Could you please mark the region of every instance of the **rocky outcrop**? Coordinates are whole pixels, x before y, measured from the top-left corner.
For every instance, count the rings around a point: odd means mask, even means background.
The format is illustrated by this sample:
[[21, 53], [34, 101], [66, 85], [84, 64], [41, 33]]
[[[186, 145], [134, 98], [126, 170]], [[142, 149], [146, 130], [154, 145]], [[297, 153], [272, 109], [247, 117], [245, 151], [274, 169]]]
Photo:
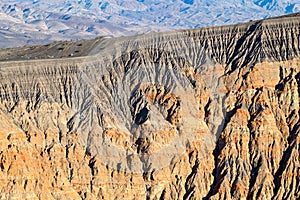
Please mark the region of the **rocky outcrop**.
[[[45, 47], [35, 47], [34, 59], [13, 61], [12, 57], [0, 63], [0, 191], [0, 199], [187, 199], [300, 199], [299, 138], [299, 86], [300, 82], [299, 13], [288, 16], [258, 21], [238, 25], [189, 30], [112, 39], [98, 39], [79, 46], [75, 43], [78, 53], [82, 45], [93, 50], [81, 57], [67, 58], [51, 51], [55, 55], [48, 55], [51, 59], [46, 59], [35, 50]], [[22, 52], [22, 49], [10, 49], [8, 53]], [[26, 49], [27, 56], [32, 58], [30, 50]], [[5, 50], [1, 50], [0, 55], [5, 55]]]

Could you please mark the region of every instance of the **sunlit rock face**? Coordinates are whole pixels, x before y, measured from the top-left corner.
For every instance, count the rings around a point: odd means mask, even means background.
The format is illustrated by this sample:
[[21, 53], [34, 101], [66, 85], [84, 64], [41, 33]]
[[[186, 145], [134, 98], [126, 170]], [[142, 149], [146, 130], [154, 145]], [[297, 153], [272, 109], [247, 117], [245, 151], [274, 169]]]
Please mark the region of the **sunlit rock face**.
[[299, 37], [300, 15], [296, 15], [251, 22], [245, 24], [170, 32], [112, 39], [99, 38], [92, 41], [80, 41], [40, 46], [0, 50], [0, 195], [0, 199], [185, 199], [300, 199], [300, 172], [299, 154], [300, 150], [299, 125], [300, 46]]

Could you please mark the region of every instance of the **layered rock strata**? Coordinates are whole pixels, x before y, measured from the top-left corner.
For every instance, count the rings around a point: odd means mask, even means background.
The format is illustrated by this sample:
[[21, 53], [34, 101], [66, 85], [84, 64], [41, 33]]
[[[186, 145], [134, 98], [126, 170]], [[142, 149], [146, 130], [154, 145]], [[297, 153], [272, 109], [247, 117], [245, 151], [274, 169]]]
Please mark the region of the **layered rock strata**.
[[[236, 25], [171, 32], [113, 39], [99, 39], [88, 48], [94, 49], [82, 57], [43, 59], [44, 55], [35, 52], [35, 59], [0, 61], [0, 199], [300, 199], [300, 164], [299, 160], [300, 146], [299, 102], [300, 84], [300, 14]], [[8, 50], [1, 50], [1, 56]]]

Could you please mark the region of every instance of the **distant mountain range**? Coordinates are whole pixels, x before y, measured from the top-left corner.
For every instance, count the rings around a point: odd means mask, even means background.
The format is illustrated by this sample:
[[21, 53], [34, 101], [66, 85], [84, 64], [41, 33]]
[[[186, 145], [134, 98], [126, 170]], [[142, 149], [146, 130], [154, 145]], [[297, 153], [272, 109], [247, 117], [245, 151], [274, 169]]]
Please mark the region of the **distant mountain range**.
[[[89, 200], [236, 200], [300, 200], [300, 13], [285, 16], [233, 25], [155, 33], [125, 37], [55, 42], [48, 44], [0, 50], [0, 200], [11, 199], [56, 200], [60, 199]], [[67, 22], [73, 16], [64, 15]]]
[[42, 1], [36, 0], [32, 1], [26, 0], [1, 0], [0, 5], [0, 48], [20, 46], [27, 44], [46, 43], [51, 41], [90, 38], [97, 36], [107, 36], [112, 37], [126, 35], [140, 34], [153, 31], [163, 31], [168, 30], [194, 28], [206, 26], [230, 24], [243, 22], [291, 13], [300, 12], [300, 2], [285, 0], [225, 0], [221, 1], [217, 0], [159, 0], [155, 1], [149, 0], [110, 0], [104, 1], [94, 0], [64, 0]]

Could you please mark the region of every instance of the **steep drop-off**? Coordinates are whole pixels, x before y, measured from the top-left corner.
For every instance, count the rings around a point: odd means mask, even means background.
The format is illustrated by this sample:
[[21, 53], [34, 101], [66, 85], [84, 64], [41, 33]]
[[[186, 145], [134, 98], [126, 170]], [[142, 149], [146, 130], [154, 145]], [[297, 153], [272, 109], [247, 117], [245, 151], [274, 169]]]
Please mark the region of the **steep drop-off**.
[[[1, 49], [0, 77], [0, 199], [300, 199], [300, 139], [299, 104], [300, 82], [300, 14], [287, 16], [237, 25], [189, 30], [111, 39], [98, 39], [84, 44], [76, 42], [70, 46], [58, 47], [64, 54], [55, 52], [56, 45], [19, 49]], [[26, 51], [25, 57], [17, 59], [14, 53]]]

